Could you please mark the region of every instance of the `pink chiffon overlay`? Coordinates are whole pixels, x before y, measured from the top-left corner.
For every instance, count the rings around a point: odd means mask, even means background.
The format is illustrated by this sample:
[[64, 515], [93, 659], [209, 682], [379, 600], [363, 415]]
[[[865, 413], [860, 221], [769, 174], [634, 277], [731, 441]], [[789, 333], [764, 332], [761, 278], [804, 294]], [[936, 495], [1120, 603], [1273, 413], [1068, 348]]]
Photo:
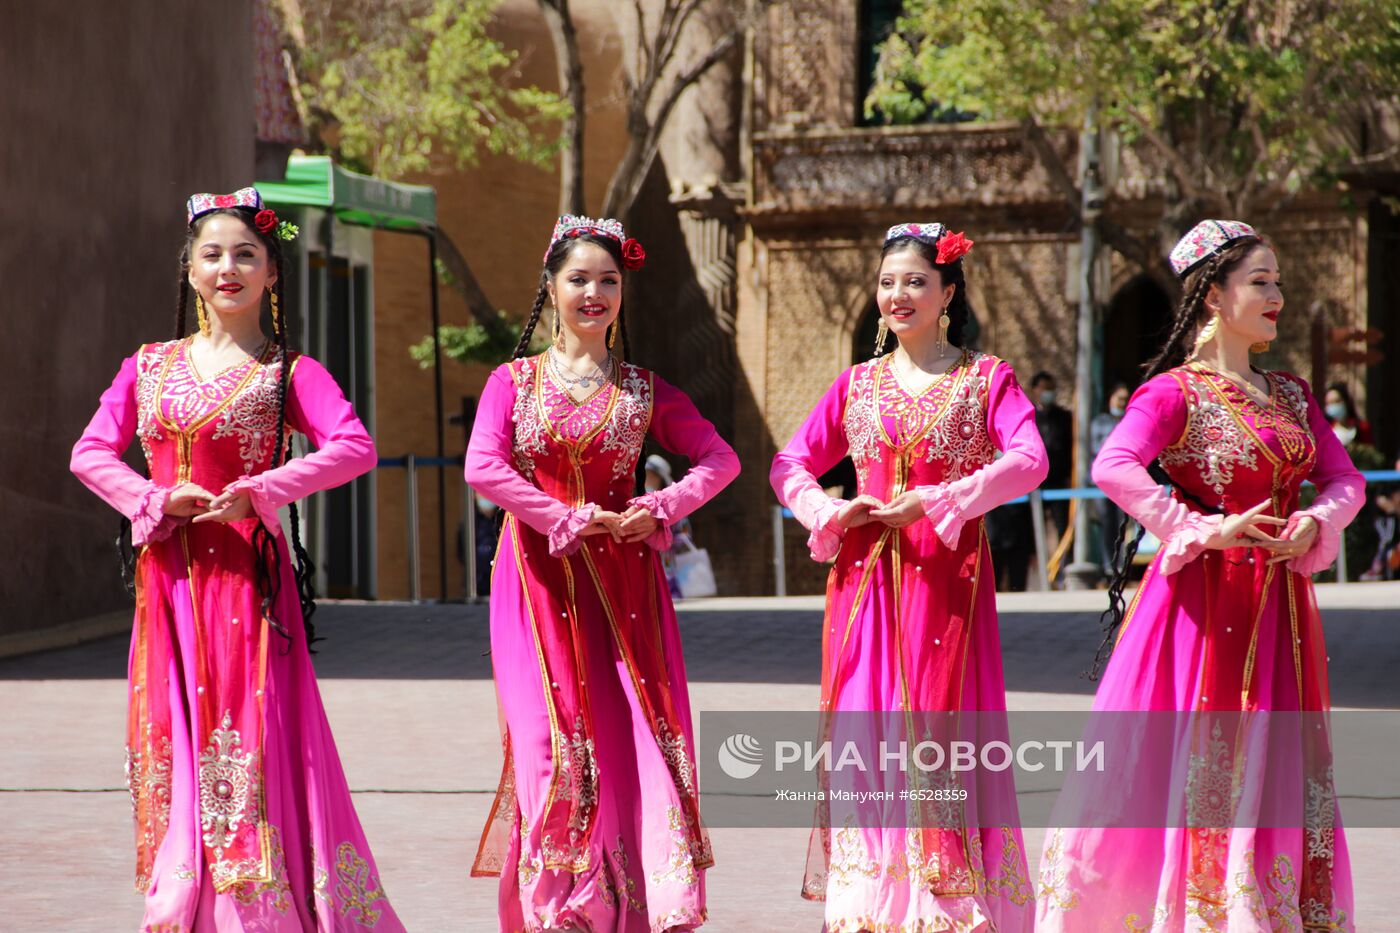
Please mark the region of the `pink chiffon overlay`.
[[[89, 488], [130, 520], [137, 554], [135, 621], [130, 655], [127, 773], [136, 823], [136, 887], [147, 898], [142, 933], [403, 930], [384, 893], [343, 774], [311, 667], [291, 562], [276, 509], [313, 491], [338, 485], [374, 467], [375, 447], [332, 378], [314, 359], [294, 357], [286, 404], [287, 430], [304, 433], [318, 450], [275, 468], [278, 386], [284, 360], [274, 346], [255, 359], [205, 378], [194, 367], [184, 340], [144, 346], [124, 363], [73, 452], [71, 469]], [[281, 578], [270, 614], [262, 613], [252, 538], [259, 520], [195, 523], [162, 515], [171, 490], [189, 481], [213, 493], [243, 487], [274, 538]], [[140, 439], [151, 477], [143, 477], [120, 459], [134, 437]]]
[[[684, 517], [722, 489], [739, 472], [736, 456], [684, 394], [644, 369], [622, 362], [614, 380], [580, 403], [552, 377], [543, 355], [505, 364], [493, 373], [483, 391], [466, 459], [466, 481], [508, 512], [494, 563], [491, 594], [492, 660], [505, 725], [503, 774], [472, 873], [499, 877], [499, 928], [510, 933], [563, 928], [604, 933], [691, 931], [706, 919], [703, 871], [714, 863], [699, 812], [691, 715], [678, 626], [657, 551], [670, 545], [666, 525]], [[637, 462], [647, 434], [693, 463], [684, 479], [660, 491], [633, 498]], [[582, 535], [596, 508], [623, 513], [634, 502], [660, 519], [659, 530], [640, 543], [615, 542], [609, 534]]]
[[[1094, 464], [1094, 481], [1123, 509], [1163, 542], [1129, 608], [1094, 703], [1095, 711], [1189, 711], [1170, 748], [1149, 750], [1159, 763], [1154, 772], [1186, 775], [1155, 826], [1104, 825], [1094, 817], [1117, 802], [1062, 799], [1041, 860], [1037, 929], [1056, 931], [1348, 931], [1355, 929], [1348, 853], [1335, 800], [1325, 729], [1313, 734], [1322, 717], [1292, 740], [1303, 752], [1287, 757], [1277, 734], [1248, 725], [1272, 714], [1329, 709], [1325, 644], [1309, 574], [1332, 563], [1341, 531], [1362, 505], [1363, 482], [1304, 382], [1288, 374], [1265, 373], [1271, 392], [1268, 406], [1257, 402], [1227, 378], [1197, 363], [1159, 375], [1140, 388]], [[1320, 531], [1310, 551], [1286, 563], [1268, 564], [1268, 551], [1242, 546], [1222, 550], [1205, 547], [1226, 514], [1240, 513], [1265, 501], [1268, 514], [1296, 521], [1302, 513], [1316, 518]], [[1297, 804], [1289, 820], [1266, 820], [1259, 801], [1264, 791]], [[1169, 494], [1147, 474], [1151, 461], [1158, 460], [1176, 487]], [[1303, 481], [1314, 482], [1318, 495], [1306, 512], [1297, 511]]]
[[[811, 533], [809, 542], [814, 559], [836, 559], [828, 581], [823, 641], [822, 708], [829, 732], [841, 713], [860, 711], [982, 711], [1004, 739], [1005, 699], [990, 553], [981, 516], [997, 505], [1032, 490], [1046, 475], [1047, 459], [1028, 403], [1009, 365], [991, 356], [966, 352], [949, 371], [920, 393], [905, 390], [884, 357], [843, 372], [773, 464], [771, 479], [779, 498]], [[858, 825], [821, 805], [811, 840], [803, 896], [826, 901], [826, 927], [834, 933], [870, 930], [909, 933], [937, 930], [1029, 931], [1033, 898], [1010, 773], [983, 771], [963, 784], [968, 799], [951, 821], [935, 827], [912, 821], [904, 803]], [[816, 479], [849, 453], [856, 466], [859, 492], [886, 501], [913, 489], [923, 504], [926, 517], [898, 530], [874, 521], [843, 532], [831, 521], [843, 503], [826, 496]], [[873, 784], [893, 789], [902, 778], [876, 774]]]

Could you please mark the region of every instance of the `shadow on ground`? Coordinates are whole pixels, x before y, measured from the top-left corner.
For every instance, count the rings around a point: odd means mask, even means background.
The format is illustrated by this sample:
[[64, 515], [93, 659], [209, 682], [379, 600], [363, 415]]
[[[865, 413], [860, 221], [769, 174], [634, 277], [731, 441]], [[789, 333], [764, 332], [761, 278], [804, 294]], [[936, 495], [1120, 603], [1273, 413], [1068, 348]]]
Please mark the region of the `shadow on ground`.
[[[487, 608], [483, 605], [392, 605], [327, 603], [316, 614], [318, 633], [324, 636], [314, 661], [319, 677], [367, 679], [488, 679], [491, 675]], [[681, 612], [687, 670], [691, 681], [788, 684], [816, 683], [820, 675], [820, 611], [794, 609]], [[1000, 618], [1007, 689], [1011, 691], [1090, 695], [1096, 685], [1079, 676], [1089, 663], [1098, 642], [1097, 614], [1079, 612], [1004, 612]], [[1335, 706], [1400, 708], [1400, 683], [1393, 674], [1400, 666], [1400, 638], [1393, 609], [1336, 609], [1325, 612], [1332, 673], [1332, 698]], [[128, 637], [115, 636], [71, 648], [0, 660], [0, 680], [111, 679], [125, 677]]]

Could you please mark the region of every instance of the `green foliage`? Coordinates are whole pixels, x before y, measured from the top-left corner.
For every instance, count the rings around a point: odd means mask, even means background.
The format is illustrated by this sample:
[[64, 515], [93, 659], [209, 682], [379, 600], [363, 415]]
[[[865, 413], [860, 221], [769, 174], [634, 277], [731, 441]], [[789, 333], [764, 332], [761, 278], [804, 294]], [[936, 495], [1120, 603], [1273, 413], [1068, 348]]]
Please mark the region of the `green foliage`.
[[509, 155], [547, 168], [561, 146], [556, 125], [570, 110], [558, 96], [532, 86], [514, 87], [512, 70], [518, 54], [486, 34], [499, 0], [406, 0], [389, 4], [370, 0], [306, 0], [306, 41], [299, 64], [303, 94], [323, 123], [340, 125], [330, 134], [338, 159], [372, 174], [392, 178], [428, 171], [444, 157], [459, 167], [472, 166], [482, 150]]
[[1026, 3], [1021, 0], [965, 0], [955, 8], [934, 0], [908, 0], [894, 35], [884, 44], [866, 109], [870, 116], [896, 123], [922, 120], [933, 106], [976, 112], [986, 119], [1035, 119], [1044, 125], [1080, 126], [1091, 106], [1097, 106], [1100, 124], [1118, 130], [1129, 143], [1140, 140], [1154, 148], [1187, 196], [1241, 197], [1267, 189], [1273, 197], [1288, 193], [1361, 154], [1357, 118], [1378, 99], [1393, 98], [1400, 87], [1400, 7], [1391, 0], [1307, 0], [1262, 4], [1248, 0], [1084, 0], [1058, 3]]
[[[511, 357], [519, 338], [520, 325], [512, 320], [502, 311], [491, 325], [474, 322], [466, 326], [444, 325], [439, 328], [439, 339], [443, 358], [462, 363], [480, 363], [494, 366], [506, 361]], [[409, 349], [410, 354], [424, 370], [434, 366], [432, 337], [427, 335]], [[541, 351], [548, 342], [547, 329], [537, 326], [530, 345], [530, 353]]]

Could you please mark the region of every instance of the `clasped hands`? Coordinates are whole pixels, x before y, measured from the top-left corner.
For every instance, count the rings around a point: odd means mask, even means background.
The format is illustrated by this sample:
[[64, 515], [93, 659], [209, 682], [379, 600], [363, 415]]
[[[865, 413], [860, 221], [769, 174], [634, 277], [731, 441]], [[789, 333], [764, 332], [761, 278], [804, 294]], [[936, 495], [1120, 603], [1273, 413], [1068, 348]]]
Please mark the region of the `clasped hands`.
[[[1295, 513], [1287, 519], [1261, 514], [1272, 504], [1267, 500], [1244, 512], [1225, 516], [1218, 531], [1206, 540], [1206, 547], [1214, 549], [1225, 549], [1237, 547], [1259, 547], [1272, 553], [1268, 565], [1291, 560], [1306, 553], [1316, 541], [1319, 529], [1315, 518], [1301, 513]], [[1262, 526], [1283, 527], [1279, 534], [1272, 534]]]
[[843, 530], [879, 521], [892, 528], [902, 528], [926, 516], [923, 503], [916, 491], [907, 490], [886, 503], [871, 495], [865, 494], [858, 495], [840, 508], [831, 521]]
[[190, 518], [193, 523], [208, 522], [232, 522], [250, 517], [253, 513], [251, 498], [246, 490], [231, 492], [227, 491], [216, 495], [194, 483], [186, 483], [173, 489], [165, 504], [163, 514], [174, 517]]
[[583, 536], [610, 534], [615, 542], [624, 543], [634, 543], [646, 539], [660, 527], [660, 523], [645, 506], [633, 505], [622, 514], [596, 507], [591, 519], [581, 532]]

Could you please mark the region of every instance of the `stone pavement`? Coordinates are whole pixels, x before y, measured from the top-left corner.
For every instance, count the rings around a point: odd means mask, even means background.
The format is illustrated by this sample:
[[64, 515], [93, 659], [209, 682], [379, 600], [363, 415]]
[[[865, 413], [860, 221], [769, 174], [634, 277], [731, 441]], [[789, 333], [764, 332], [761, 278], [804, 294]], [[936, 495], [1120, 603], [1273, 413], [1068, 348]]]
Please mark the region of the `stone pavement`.
[[[470, 862], [501, 766], [495, 700], [490, 674], [485, 606], [325, 603], [316, 620], [325, 637], [316, 664], [329, 715], [385, 887], [413, 933], [493, 932], [495, 880], [468, 878]], [[141, 900], [131, 892], [131, 827], [122, 771], [126, 638], [117, 636], [50, 653], [0, 659], [0, 930], [106, 933], [136, 929]], [[680, 606], [693, 708], [701, 710], [809, 710], [815, 708], [820, 664], [820, 598], [716, 599]], [[999, 598], [1009, 704], [1014, 709], [1084, 709], [1092, 697], [1092, 685], [1078, 676], [1094, 652], [1102, 594], [1014, 594]], [[711, 832], [718, 865], [707, 876], [712, 930], [721, 933], [818, 933], [822, 907], [798, 897], [807, 830], [718, 829]], [[1400, 709], [1400, 584], [1319, 587], [1331, 654], [1333, 698], [1336, 707]], [[1350, 830], [1360, 931], [1400, 931], [1400, 891], [1389, 870], [1400, 855], [1400, 829]], [[1025, 836], [1033, 868], [1044, 831], [1030, 829]]]

